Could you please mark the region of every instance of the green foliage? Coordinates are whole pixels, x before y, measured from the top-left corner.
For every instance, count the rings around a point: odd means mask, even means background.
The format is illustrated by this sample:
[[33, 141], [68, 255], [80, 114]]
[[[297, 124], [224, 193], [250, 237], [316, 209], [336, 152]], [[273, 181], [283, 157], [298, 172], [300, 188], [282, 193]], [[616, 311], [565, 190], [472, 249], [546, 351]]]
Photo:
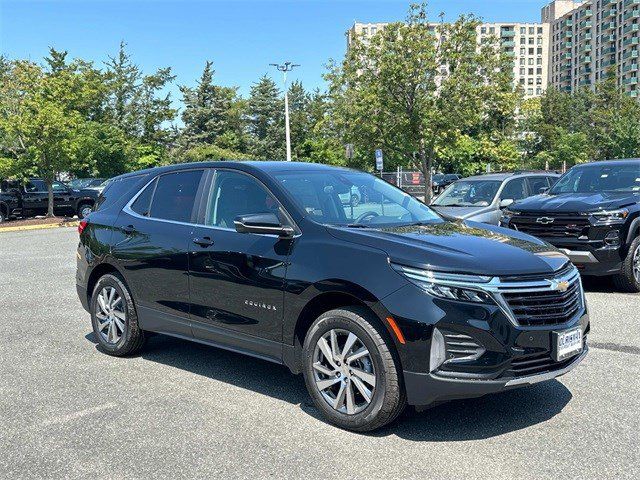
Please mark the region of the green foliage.
[[265, 160], [285, 159], [285, 141], [284, 104], [281, 94], [274, 81], [265, 75], [252, 85], [247, 105], [248, 129], [251, 136], [250, 150], [257, 159]]
[[438, 156], [439, 151], [453, 155], [451, 146], [465, 136], [486, 138], [497, 133], [507, 135], [513, 127], [518, 96], [512, 85], [512, 64], [501, 51], [497, 40], [478, 46], [476, 31], [479, 22], [474, 16], [462, 16], [452, 24], [441, 23], [433, 29], [427, 17], [425, 5], [411, 5], [406, 23], [391, 23], [370, 39], [354, 38], [344, 62], [340, 65], [332, 64], [327, 77], [340, 131], [346, 142], [355, 144], [359, 158], [366, 157], [372, 166], [374, 149], [384, 150], [387, 168], [410, 165], [420, 169], [425, 175], [425, 197], [428, 202], [431, 196], [430, 181], [431, 171], [442, 158]]

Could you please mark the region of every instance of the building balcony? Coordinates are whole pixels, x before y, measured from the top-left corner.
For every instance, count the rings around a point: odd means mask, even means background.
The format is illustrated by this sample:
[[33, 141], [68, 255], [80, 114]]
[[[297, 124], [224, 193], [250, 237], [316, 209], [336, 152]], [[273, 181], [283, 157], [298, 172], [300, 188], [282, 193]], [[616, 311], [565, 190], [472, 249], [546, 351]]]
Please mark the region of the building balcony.
[[581, 61], [584, 63], [591, 63], [592, 59], [590, 55], [586, 55], [581, 57]]
[[638, 69], [638, 64], [636, 63], [632, 63], [630, 64], [626, 64], [622, 69], [623, 73], [626, 73], [639, 70]]
[[632, 90], [627, 93], [632, 97], [637, 97], [638, 95], [638, 90]]
[[615, 17], [616, 13], [617, 15], [617, 10], [614, 8], [610, 8], [603, 11], [601, 17], [602, 19], [606, 19], [611, 17]]
[[637, 85], [638, 83], [638, 77], [630, 77], [623, 80], [623, 84], [628, 85]]
[[601, 49], [601, 54], [604, 55], [609, 54], [616, 53], [616, 48], [614, 47], [605, 47]]
[[628, 25], [623, 28], [623, 32], [625, 35], [634, 32], [638, 32], [640, 29], [640, 24], [637, 23], [635, 24]]
[[562, 44], [562, 48], [567, 49], [571, 49], [573, 46], [573, 42], [565, 42], [563, 43]]
[[587, 28], [591, 28], [592, 26], [592, 22], [591, 20], [588, 20], [580, 22], [579, 27], [580, 28], [582, 29]]
[[589, 44], [585, 44], [587, 45], [584, 45], [579, 49], [581, 53], [591, 52], [592, 48], [593, 47]]
[[623, 59], [626, 60], [632, 58], [638, 58], [638, 52], [637, 48], [633, 47], [634, 48], [630, 49], [623, 54]]
[[603, 68], [610, 67], [608, 66], [616, 65], [616, 61], [612, 59], [608, 59], [610, 60], [606, 60], [602, 61], [602, 64], [601, 64]]
[[632, 5], [640, 5], [640, 0], [625, 0], [624, 2], [624, 6], [626, 7]]
[[515, 42], [511, 41], [503, 41], [501, 44], [503, 48], [514, 48], [515, 46]]
[[615, 22], [605, 22], [604, 24], [603, 22], [601, 29], [603, 32], [609, 30], [617, 28]]
[[591, 79], [583, 79], [579, 81], [579, 85], [582, 86], [587, 86], [592, 84]]
[[601, 5], [603, 7], [605, 7], [611, 4], [613, 4], [617, 3], [618, 0], [602, 0]]
[[500, 34], [502, 38], [511, 38], [515, 37], [516, 34], [514, 30], [502, 30]]
[[640, 18], [640, 9], [634, 9], [626, 12], [623, 16], [623, 17], [625, 21], [634, 18]]
[[623, 46], [626, 47], [630, 46], [631, 45], [638, 45], [639, 41], [639, 38], [637, 37], [630, 37], [632, 38], [628, 38], [623, 41]]
[[563, 21], [564, 26], [570, 27], [573, 26], [573, 20], [571, 19], [567, 19]]

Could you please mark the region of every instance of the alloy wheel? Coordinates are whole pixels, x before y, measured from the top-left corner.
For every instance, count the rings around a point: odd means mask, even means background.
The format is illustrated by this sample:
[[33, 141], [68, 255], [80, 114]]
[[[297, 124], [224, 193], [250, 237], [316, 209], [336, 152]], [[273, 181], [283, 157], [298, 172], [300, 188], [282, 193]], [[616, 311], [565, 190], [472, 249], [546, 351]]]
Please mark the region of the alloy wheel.
[[635, 280], [639, 285], [640, 283], [640, 243], [636, 248], [635, 252], [634, 252], [632, 265], [633, 273]]
[[360, 338], [352, 332], [342, 329], [332, 329], [324, 334], [318, 341], [315, 347], [313, 358], [313, 369], [315, 385], [319, 392], [327, 403], [334, 409], [339, 412], [351, 415], [359, 413], [371, 403], [375, 390], [377, 378], [370, 352]]
[[110, 344], [116, 344], [124, 334], [126, 322], [125, 304], [122, 298], [115, 288], [111, 286], [106, 286], [99, 293], [97, 299], [97, 310], [96, 314], [97, 322], [97, 329], [104, 341]]
[[84, 206], [83, 208], [82, 206], [80, 213], [82, 218], [86, 218], [92, 211], [92, 208], [89, 206]]

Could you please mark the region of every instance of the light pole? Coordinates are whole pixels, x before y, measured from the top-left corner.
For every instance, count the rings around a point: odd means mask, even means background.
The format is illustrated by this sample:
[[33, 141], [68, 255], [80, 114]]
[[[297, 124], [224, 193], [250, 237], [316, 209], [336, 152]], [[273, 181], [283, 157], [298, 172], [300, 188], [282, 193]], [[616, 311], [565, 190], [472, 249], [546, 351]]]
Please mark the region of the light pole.
[[286, 62], [283, 64], [279, 64], [273, 63], [269, 65], [276, 67], [277, 70], [282, 72], [283, 76], [285, 108], [285, 124], [286, 146], [286, 160], [291, 162], [291, 153], [290, 134], [289, 119], [288, 98], [287, 77], [287, 73], [292, 70], [296, 67], [301, 66], [298, 64], [294, 64], [291, 62]]

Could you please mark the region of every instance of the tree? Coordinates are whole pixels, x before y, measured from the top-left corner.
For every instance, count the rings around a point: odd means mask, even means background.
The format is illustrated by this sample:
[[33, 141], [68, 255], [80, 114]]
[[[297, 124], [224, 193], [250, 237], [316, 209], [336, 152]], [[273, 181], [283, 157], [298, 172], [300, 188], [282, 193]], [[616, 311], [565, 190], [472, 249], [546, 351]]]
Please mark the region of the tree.
[[254, 158], [265, 160], [270, 159], [282, 159], [285, 155], [284, 105], [280, 92], [273, 80], [265, 75], [252, 85], [247, 105], [247, 117], [248, 131], [251, 136], [250, 145], [250, 152]]
[[387, 164], [410, 164], [421, 170], [425, 178], [425, 202], [431, 199], [431, 173], [438, 158], [438, 152], [462, 134], [473, 135], [493, 133], [485, 131], [492, 124], [487, 120], [493, 115], [492, 122], [504, 132], [513, 122], [518, 96], [512, 85], [512, 63], [501, 51], [496, 40], [477, 45], [476, 27], [480, 23], [472, 16], [462, 16], [452, 24], [440, 24], [434, 28], [427, 19], [426, 5], [411, 5], [406, 23], [391, 23], [369, 40], [355, 38], [342, 65], [333, 65], [327, 77], [344, 139], [373, 159], [373, 149], [382, 148], [386, 153]]

